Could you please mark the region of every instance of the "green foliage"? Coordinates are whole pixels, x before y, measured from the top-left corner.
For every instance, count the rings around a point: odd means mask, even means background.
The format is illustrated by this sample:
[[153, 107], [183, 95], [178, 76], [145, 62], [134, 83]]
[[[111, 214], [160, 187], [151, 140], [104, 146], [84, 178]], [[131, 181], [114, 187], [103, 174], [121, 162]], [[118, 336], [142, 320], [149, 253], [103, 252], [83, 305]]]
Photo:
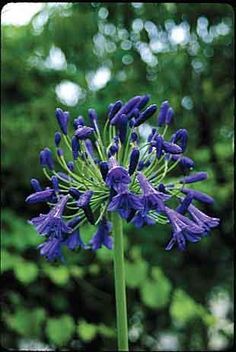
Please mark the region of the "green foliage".
[[170, 294], [172, 286], [169, 280], [163, 273], [160, 268], [156, 267], [152, 267], [152, 277], [151, 279], [147, 279], [143, 284], [141, 288], [141, 297], [144, 303], [145, 304], [149, 307], [155, 309], [160, 309], [164, 307], [168, 304], [170, 296]]
[[85, 321], [80, 321], [77, 328], [78, 335], [80, 336], [82, 340], [87, 341], [91, 341], [95, 336], [97, 332], [97, 330], [96, 325], [88, 323]]
[[51, 318], [47, 320], [46, 327], [46, 333], [48, 338], [50, 342], [57, 345], [58, 346], [62, 346], [66, 344], [71, 338], [74, 331], [74, 323], [72, 318], [68, 315], [62, 315], [62, 316], [55, 318]]

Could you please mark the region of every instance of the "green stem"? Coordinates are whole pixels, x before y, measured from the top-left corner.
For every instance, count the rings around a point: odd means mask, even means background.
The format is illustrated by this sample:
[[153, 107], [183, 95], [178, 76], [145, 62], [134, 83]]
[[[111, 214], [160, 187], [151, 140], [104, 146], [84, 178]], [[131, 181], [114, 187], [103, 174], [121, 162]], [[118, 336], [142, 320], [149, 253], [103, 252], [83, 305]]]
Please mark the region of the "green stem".
[[117, 322], [118, 340], [118, 351], [128, 351], [128, 334], [127, 313], [126, 300], [125, 277], [124, 257], [123, 234], [123, 229], [122, 220], [118, 214], [114, 212], [111, 217], [112, 221], [113, 228], [114, 242], [114, 273], [115, 285], [116, 307]]

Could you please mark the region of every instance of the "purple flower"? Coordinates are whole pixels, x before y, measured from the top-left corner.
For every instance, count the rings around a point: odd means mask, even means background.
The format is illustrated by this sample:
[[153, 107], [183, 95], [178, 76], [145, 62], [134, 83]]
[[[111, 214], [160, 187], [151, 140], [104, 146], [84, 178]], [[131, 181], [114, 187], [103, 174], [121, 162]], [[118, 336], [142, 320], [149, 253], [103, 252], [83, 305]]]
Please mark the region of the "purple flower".
[[140, 228], [144, 226], [145, 225], [154, 225], [155, 223], [155, 221], [151, 218], [148, 216], [146, 211], [140, 210], [142, 211], [138, 211], [132, 219], [131, 222], [132, 223], [138, 228]]
[[76, 130], [75, 132], [75, 136], [80, 140], [85, 140], [87, 138], [93, 133], [94, 129], [90, 127], [81, 125], [78, 125]]
[[113, 246], [113, 240], [111, 236], [109, 234], [111, 231], [112, 226], [110, 222], [108, 222], [104, 217], [99, 225], [99, 226], [97, 231], [91, 240], [90, 243], [92, 245], [92, 249], [95, 250], [96, 250], [104, 246], [111, 250]]
[[94, 216], [91, 208], [89, 204], [93, 194], [93, 191], [89, 190], [88, 190], [81, 194], [77, 202], [77, 206], [80, 208], [82, 208], [88, 221], [92, 224], [96, 223], [95, 222]]
[[52, 196], [54, 193], [54, 189], [51, 189], [49, 188], [43, 191], [39, 191], [30, 195], [26, 198], [26, 203], [30, 204], [34, 204], [42, 202], [46, 202], [51, 200]]
[[55, 113], [56, 115], [57, 120], [60, 127], [63, 133], [63, 134], [67, 135], [67, 131], [69, 118], [69, 112], [63, 112], [63, 110], [59, 108], [57, 108]]
[[95, 109], [90, 109], [89, 108], [88, 113], [91, 123], [92, 126], [94, 130], [95, 128], [96, 130], [98, 118]]
[[105, 181], [107, 185], [111, 188], [112, 187], [116, 190], [119, 185], [122, 184], [129, 184], [131, 180], [127, 170], [123, 167], [122, 166], [118, 166], [114, 158], [111, 157], [109, 161], [111, 166], [110, 170], [109, 170]]
[[132, 132], [131, 135], [130, 140], [132, 143], [137, 142], [138, 142], [138, 136], [136, 132]]
[[187, 176], [181, 179], [180, 182], [180, 183], [189, 184], [187, 183], [192, 183], [200, 181], [207, 179], [208, 175], [206, 172], [200, 172], [196, 173], [192, 175]]
[[139, 117], [135, 120], [134, 127], [140, 126], [143, 123], [156, 112], [157, 108], [156, 104], [152, 104], [154, 105], [150, 105], [145, 111], [141, 113]]
[[171, 197], [168, 195], [158, 191], [154, 188], [152, 186], [147, 179], [142, 173], [138, 173], [137, 178], [139, 182], [141, 188], [143, 192], [142, 201], [144, 205], [144, 210], [147, 211], [151, 210], [164, 211], [165, 207], [164, 202], [168, 200]]
[[169, 108], [169, 104], [168, 101], [165, 101], [161, 104], [160, 111], [158, 118], [158, 123], [157, 121], [158, 126], [163, 126], [165, 124], [166, 120], [166, 116]]
[[53, 186], [54, 192], [57, 192], [55, 193], [59, 192], [59, 185], [57, 175], [56, 177], [55, 175], [51, 177], [51, 181]]
[[108, 114], [109, 119], [111, 120], [121, 108], [123, 104], [122, 101], [119, 100], [117, 101], [113, 104], [112, 105]]
[[122, 191], [112, 198], [111, 202], [110, 202], [108, 207], [108, 211], [118, 211], [121, 217], [127, 219], [132, 211], [133, 210], [139, 210], [143, 209], [143, 205], [140, 197], [128, 191], [128, 189], [124, 187]]
[[58, 147], [61, 141], [61, 133], [60, 132], [56, 132], [54, 136], [54, 140], [56, 147]]
[[137, 109], [141, 110], [148, 102], [150, 100], [150, 96], [149, 95], [146, 95], [142, 96], [139, 102], [136, 107]]
[[130, 155], [130, 160], [128, 172], [130, 176], [134, 173], [137, 167], [139, 159], [140, 153], [138, 149], [139, 148], [133, 148], [133, 149]]
[[189, 213], [195, 222], [200, 226], [204, 228], [207, 232], [211, 230], [210, 229], [215, 227], [219, 225], [220, 219], [218, 218], [214, 218], [207, 215], [191, 204], [188, 208]]
[[52, 157], [52, 153], [50, 149], [48, 148], [43, 148], [45, 149], [40, 152], [40, 163], [42, 167], [47, 167], [52, 170], [53, 168], [54, 170], [54, 165]]
[[104, 182], [105, 180], [109, 169], [108, 164], [106, 161], [101, 161], [99, 164], [100, 169]]
[[75, 249], [80, 247], [86, 249], [88, 248], [84, 243], [81, 238], [80, 235], [79, 230], [77, 230], [73, 232], [69, 236], [64, 242], [65, 245], [71, 250], [75, 250]]
[[62, 214], [64, 210], [66, 204], [68, 200], [69, 196], [67, 196], [69, 195], [61, 197], [61, 198], [56, 205], [52, 208], [48, 214], [41, 214], [37, 217], [31, 219], [30, 223], [34, 225], [39, 234], [43, 235], [52, 236], [53, 238], [62, 239], [62, 233], [69, 233], [73, 230], [65, 224], [62, 218]]
[[205, 232], [203, 228], [191, 220], [171, 209], [167, 207], [166, 206], [165, 211], [167, 216], [173, 228], [173, 232], [172, 237], [170, 241], [166, 247], [166, 250], [171, 250], [176, 243], [178, 247], [181, 251], [185, 250], [186, 246], [186, 241], [195, 242], [199, 241], [204, 235], [205, 237]]
[[64, 154], [63, 149], [59, 148], [57, 148], [57, 153], [58, 157], [62, 157]]
[[190, 169], [194, 167], [194, 163], [192, 159], [188, 157], [184, 156], [176, 155], [172, 155], [171, 158], [172, 160], [177, 161], [178, 159], [180, 166], [181, 166], [185, 169]]
[[173, 143], [179, 144], [179, 145], [184, 153], [185, 149], [186, 150], [188, 138], [188, 134], [186, 129], [179, 129], [173, 134], [170, 141]]
[[162, 146], [166, 153], [174, 154], [178, 154], [182, 153], [182, 151], [181, 147], [176, 144], [164, 141], [163, 142]]
[[78, 139], [76, 138], [78, 137], [73, 136], [71, 140], [71, 145], [73, 158], [75, 161], [78, 157], [80, 149], [80, 144]]
[[165, 121], [166, 125], [169, 125], [171, 122], [173, 118], [174, 112], [174, 110], [170, 107], [167, 112]]
[[42, 188], [38, 180], [34, 178], [32, 178], [30, 182], [31, 182], [31, 185], [35, 192], [39, 192], [42, 191]]
[[111, 124], [114, 125], [118, 124], [119, 122], [120, 117], [122, 114], [126, 114], [126, 115], [131, 112], [135, 107], [136, 109], [137, 104], [140, 102], [141, 98], [140, 96], [136, 96], [132, 98], [123, 106], [119, 110], [113, 117], [110, 121]]
[[182, 193], [187, 194], [191, 193], [191, 195], [193, 198], [194, 199], [202, 202], [208, 204], [212, 204], [214, 201], [214, 199], [210, 196], [202, 192], [190, 189], [182, 188], [181, 191]]
[[179, 206], [176, 208], [176, 212], [177, 212], [183, 215], [187, 212], [188, 208], [192, 201], [193, 199], [193, 197], [190, 191], [186, 196], [185, 198], [181, 198], [181, 202]]
[[122, 145], [124, 143], [126, 138], [127, 128], [128, 119], [126, 115], [125, 114], [121, 114], [121, 115], [119, 119], [118, 127], [119, 133], [119, 137]]
[[55, 238], [51, 238], [46, 241], [38, 246], [38, 247], [40, 250], [40, 255], [46, 257], [46, 258], [48, 261], [52, 261], [58, 258], [62, 260], [63, 262], [63, 257], [61, 251], [62, 241], [59, 239]]
[[82, 126], [84, 126], [84, 118], [81, 116], [79, 116], [75, 119], [74, 120], [73, 124], [75, 131], [77, 128], [77, 127], [81, 125]]
[[86, 149], [89, 154], [93, 157], [94, 155], [93, 145], [90, 139], [86, 139], [85, 142]]

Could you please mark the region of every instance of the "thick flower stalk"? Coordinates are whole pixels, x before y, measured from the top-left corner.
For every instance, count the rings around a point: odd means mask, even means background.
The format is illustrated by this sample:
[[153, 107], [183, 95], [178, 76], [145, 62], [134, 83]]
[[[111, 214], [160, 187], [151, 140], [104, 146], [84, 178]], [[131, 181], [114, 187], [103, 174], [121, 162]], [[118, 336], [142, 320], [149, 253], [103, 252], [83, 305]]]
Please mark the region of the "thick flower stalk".
[[[165, 249], [170, 250], [175, 246], [182, 251], [186, 248], [188, 242], [194, 243], [209, 234], [210, 230], [218, 225], [219, 219], [207, 216], [192, 203], [196, 202], [210, 204], [214, 201], [210, 196], [190, 188], [192, 183], [205, 180], [208, 175], [204, 172], [191, 173], [194, 166], [193, 160], [185, 155], [189, 133], [183, 128], [168, 136], [168, 129], [175, 113], [167, 101], [162, 103], [158, 113], [156, 104], [146, 107], [150, 96], [135, 96], [125, 104], [119, 100], [109, 106], [105, 125], [98, 117], [94, 109], [88, 109], [88, 120], [79, 115], [73, 122], [73, 127], [69, 128], [70, 116], [68, 112], [56, 108], [56, 117], [61, 131], [54, 134], [55, 152], [46, 147], [40, 153], [40, 163], [50, 185], [43, 190], [38, 180], [32, 178], [31, 183], [34, 192], [25, 199], [28, 204], [46, 202], [51, 210], [46, 214], [41, 214], [30, 221], [44, 241], [40, 246], [40, 254], [50, 261], [63, 258], [63, 246], [73, 250], [80, 248], [95, 251], [104, 246], [110, 250], [114, 247], [115, 267], [115, 280], [124, 280], [123, 274], [117, 268], [119, 260], [123, 261], [122, 221], [127, 221], [139, 228], [157, 223], [172, 226], [171, 238]], [[142, 124], [155, 114], [157, 118], [156, 126], [145, 141], [142, 137]], [[85, 245], [80, 236], [80, 229], [87, 222], [95, 226], [94, 235]], [[127, 350], [127, 333], [123, 316], [118, 323], [118, 332], [122, 331], [119, 341], [119, 349]], [[178, 167], [184, 176], [180, 178], [173, 177], [172, 171]], [[126, 309], [125, 302], [121, 303], [117, 297], [118, 302], [118, 311]], [[71, 159], [66, 160], [64, 156], [69, 154]], [[116, 294], [121, 294], [118, 287]]]

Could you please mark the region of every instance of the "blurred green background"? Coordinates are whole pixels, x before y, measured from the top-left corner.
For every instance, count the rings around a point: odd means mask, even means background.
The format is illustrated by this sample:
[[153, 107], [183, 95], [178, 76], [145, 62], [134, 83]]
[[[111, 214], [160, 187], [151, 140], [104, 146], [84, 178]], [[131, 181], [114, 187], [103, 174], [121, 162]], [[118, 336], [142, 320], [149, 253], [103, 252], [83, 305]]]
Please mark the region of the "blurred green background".
[[[38, 160], [39, 151], [46, 146], [53, 147], [53, 137], [57, 126], [54, 114], [56, 106], [69, 111], [73, 119], [81, 113], [86, 119], [88, 107], [95, 107], [100, 119], [105, 120], [108, 104], [118, 99], [125, 101], [134, 95], [151, 94], [151, 103], [159, 104], [168, 98], [175, 111], [174, 129], [187, 127], [190, 136], [187, 154], [196, 161], [195, 171], [208, 171], [209, 179], [199, 185], [199, 189], [215, 197], [214, 207], [201, 206], [202, 210], [221, 219], [220, 226], [198, 244], [190, 245], [185, 254], [174, 250], [170, 253], [163, 250], [170, 236], [170, 227], [156, 226], [139, 230], [126, 225], [126, 260], [130, 350], [147, 351], [224, 350], [233, 345], [233, 268], [232, 253], [233, 243], [233, 102], [233, 10], [228, 4], [122, 3], [43, 3], [29, 23], [19, 26], [2, 22], [2, 179], [3, 183], [2, 202], [2, 311], [3, 325], [1, 345], [6, 348], [21, 349], [59, 348], [100, 351], [116, 349], [115, 312], [112, 266], [112, 253], [103, 248], [95, 254], [80, 251], [70, 254], [66, 265], [50, 264], [40, 257], [36, 246], [41, 241], [26, 220], [40, 212], [47, 212], [44, 206], [26, 206], [24, 199], [31, 191], [29, 182], [31, 177], [37, 177], [46, 185]], [[95, 229], [87, 226], [81, 234], [88, 241]], [[2, 10], [2, 20], [7, 10], [5, 6]], [[18, 16], [24, 16], [22, 8]], [[155, 125], [154, 119], [149, 123]]]

